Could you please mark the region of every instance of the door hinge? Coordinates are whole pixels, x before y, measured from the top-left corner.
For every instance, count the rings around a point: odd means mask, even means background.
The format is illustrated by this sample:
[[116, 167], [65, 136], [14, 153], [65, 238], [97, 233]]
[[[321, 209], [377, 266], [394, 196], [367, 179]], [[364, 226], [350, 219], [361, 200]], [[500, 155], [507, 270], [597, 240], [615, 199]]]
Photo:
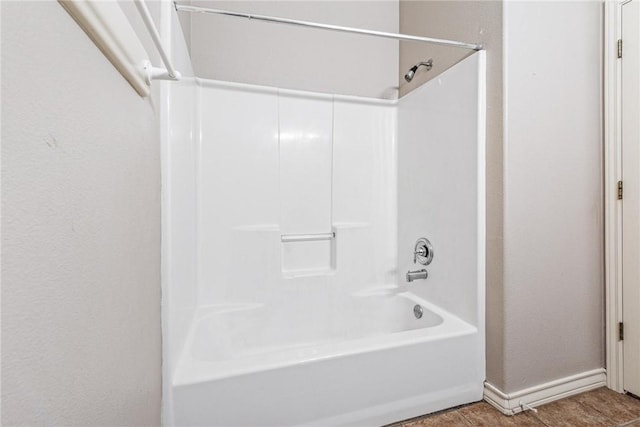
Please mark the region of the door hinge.
[[622, 58], [622, 39], [619, 39], [617, 42], [617, 56], [618, 58]]
[[618, 330], [619, 334], [619, 341], [623, 341], [624, 339], [624, 326], [623, 322], [619, 322], [619, 326]]
[[618, 181], [617, 188], [617, 199], [619, 200], [623, 199], [623, 183], [622, 181]]

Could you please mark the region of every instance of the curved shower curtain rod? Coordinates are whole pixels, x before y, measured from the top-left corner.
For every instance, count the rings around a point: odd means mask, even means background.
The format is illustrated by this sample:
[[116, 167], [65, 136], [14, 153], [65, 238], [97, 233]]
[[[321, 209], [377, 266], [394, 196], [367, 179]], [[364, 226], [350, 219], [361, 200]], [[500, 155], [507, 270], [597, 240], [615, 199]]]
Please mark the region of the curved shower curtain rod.
[[430, 38], [404, 34], [362, 29], [358, 28], [333, 25], [271, 16], [230, 11], [218, 9], [207, 8], [177, 4], [174, 0], [174, 5], [177, 11], [219, 15], [251, 19], [266, 22], [276, 23], [299, 26], [333, 31], [358, 34], [406, 41], [421, 42], [474, 50], [477, 51], [483, 49], [482, 45], [442, 39]]

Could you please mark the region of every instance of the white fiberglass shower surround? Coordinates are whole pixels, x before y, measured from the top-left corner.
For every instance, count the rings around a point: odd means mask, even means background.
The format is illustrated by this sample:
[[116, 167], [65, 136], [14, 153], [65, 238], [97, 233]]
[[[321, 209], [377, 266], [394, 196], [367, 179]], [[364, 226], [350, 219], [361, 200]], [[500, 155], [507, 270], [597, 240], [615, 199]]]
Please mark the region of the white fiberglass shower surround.
[[[397, 101], [332, 95], [198, 79], [163, 84], [163, 237], [164, 425], [251, 426], [320, 425], [381, 425], [481, 399], [485, 371], [484, 352], [484, 143], [485, 75], [484, 52], [477, 52]], [[421, 260], [420, 237], [430, 240], [434, 256], [429, 266], [413, 262]], [[185, 49], [183, 42], [172, 41], [172, 50]], [[407, 272], [413, 271], [417, 279], [407, 282]]]

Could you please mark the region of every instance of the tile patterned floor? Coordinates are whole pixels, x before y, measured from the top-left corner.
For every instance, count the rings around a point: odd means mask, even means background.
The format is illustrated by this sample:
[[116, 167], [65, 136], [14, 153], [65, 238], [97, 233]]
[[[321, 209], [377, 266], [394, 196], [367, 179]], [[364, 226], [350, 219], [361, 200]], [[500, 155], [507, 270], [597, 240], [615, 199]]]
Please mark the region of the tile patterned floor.
[[617, 393], [606, 388], [602, 388], [537, 407], [537, 414], [529, 411], [512, 416], [505, 416], [485, 402], [481, 402], [394, 424], [388, 427], [509, 427], [513, 426], [562, 427], [600, 426], [605, 427], [640, 427], [640, 400], [630, 396]]

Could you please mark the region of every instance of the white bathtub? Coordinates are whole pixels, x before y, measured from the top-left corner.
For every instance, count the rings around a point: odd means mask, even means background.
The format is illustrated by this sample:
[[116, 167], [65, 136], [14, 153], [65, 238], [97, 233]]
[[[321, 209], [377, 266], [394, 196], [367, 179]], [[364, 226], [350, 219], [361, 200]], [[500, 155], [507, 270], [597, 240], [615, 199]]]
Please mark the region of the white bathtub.
[[[337, 305], [332, 318], [320, 318], [322, 310], [302, 306], [304, 317], [285, 309], [286, 305], [243, 304], [212, 306], [200, 310], [192, 326], [174, 379], [175, 425], [235, 426], [334, 425], [382, 425], [481, 398], [483, 367], [470, 362], [468, 355], [476, 349], [481, 339], [476, 328], [409, 292], [398, 292], [395, 287], [366, 289]], [[413, 313], [415, 304], [422, 306], [423, 316], [418, 320]]]

